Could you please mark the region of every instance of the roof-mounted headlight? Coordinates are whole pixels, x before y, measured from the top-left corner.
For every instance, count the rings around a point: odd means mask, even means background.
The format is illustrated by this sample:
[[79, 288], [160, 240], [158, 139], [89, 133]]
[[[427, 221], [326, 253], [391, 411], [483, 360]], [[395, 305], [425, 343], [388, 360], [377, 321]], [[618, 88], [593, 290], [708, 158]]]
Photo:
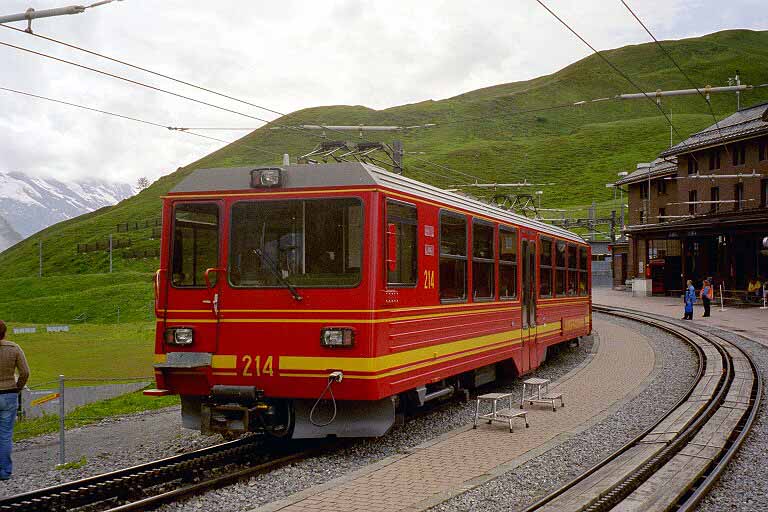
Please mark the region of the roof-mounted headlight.
[[251, 171], [251, 188], [270, 188], [282, 186], [282, 168], [259, 168]]

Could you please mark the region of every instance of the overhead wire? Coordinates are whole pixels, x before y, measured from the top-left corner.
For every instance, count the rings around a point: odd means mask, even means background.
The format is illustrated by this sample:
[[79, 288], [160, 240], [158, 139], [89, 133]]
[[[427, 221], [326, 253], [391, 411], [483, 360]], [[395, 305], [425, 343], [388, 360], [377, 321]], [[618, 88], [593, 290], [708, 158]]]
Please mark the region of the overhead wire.
[[[135, 69], [197, 89], [282, 116], [286, 114], [274, 109], [261, 105], [184, 80], [179, 79], [166, 74], [91, 50], [57, 39], [35, 33], [30, 34], [23, 30], [1, 23], [0, 27], [23, 33], [120, 64]], [[118, 75], [39, 52], [0, 41], [0, 44], [48, 58], [112, 77], [161, 92], [204, 104], [208, 106], [254, 119], [271, 125], [299, 131], [307, 135], [326, 140], [325, 136], [315, 134], [308, 130], [271, 121], [259, 117], [246, 114], [160, 88], [122, 77]], [[445, 170], [471, 177], [477, 180], [482, 178], [424, 159], [419, 159], [430, 165], [439, 166]], [[329, 131], [347, 135], [342, 131], [319, 125]]]
[[[626, 2], [625, 0], [619, 0], [652, 39], [654, 42], [662, 51], [695, 90], [698, 94], [705, 102], [712, 117], [719, 135], [722, 137], [722, 133], [720, 127], [719, 122], [713, 110], [710, 102], [691, 78], [682, 68], [667, 49], [666, 49], [634, 11]], [[728, 154], [727, 145], [724, 144], [724, 148]]]
[[636, 89], [650, 102], [657, 108], [664, 117], [672, 129], [682, 142], [684, 139], [662, 107], [652, 98], [633, 80], [613, 63], [591, 44], [541, 0], [534, 0], [548, 12], [574, 35], [587, 46], [616, 73], [629, 83]]
[[[55, 103], [61, 104], [76, 108], [136, 122], [161, 128], [170, 129], [167, 125], [130, 116], [116, 113], [67, 101], [58, 99], [0, 86], [0, 90]], [[202, 134], [187, 130], [179, 130], [183, 133], [201, 138], [229, 144], [231, 144], [238, 141], [230, 141]], [[278, 153], [262, 149], [256, 146], [247, 145], [248, 148], [278, 157], [283, 156]]]

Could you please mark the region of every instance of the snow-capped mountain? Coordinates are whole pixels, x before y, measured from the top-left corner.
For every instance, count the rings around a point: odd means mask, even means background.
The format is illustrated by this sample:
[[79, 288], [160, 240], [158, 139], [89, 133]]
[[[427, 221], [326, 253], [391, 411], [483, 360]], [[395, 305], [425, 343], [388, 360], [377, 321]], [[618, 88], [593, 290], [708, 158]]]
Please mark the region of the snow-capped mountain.
[[55, 179], [29, 176], [19, 172], [0, 172], [0, 214], [15, 232], [26, 237], [51, 225], [118, 202], [133, 195], [135, 191], [131, 185], [101, 181], [62, 182]]

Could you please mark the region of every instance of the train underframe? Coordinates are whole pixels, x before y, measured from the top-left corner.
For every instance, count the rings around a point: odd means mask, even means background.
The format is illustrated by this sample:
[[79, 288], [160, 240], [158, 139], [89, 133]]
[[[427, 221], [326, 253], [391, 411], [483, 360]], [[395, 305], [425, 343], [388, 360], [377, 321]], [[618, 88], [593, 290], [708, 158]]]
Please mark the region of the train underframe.
[[[333, 437], [378, 437], [386, 434], [394, 424], [416, 411], [436, 402], [453, 398], [468, 399], [470, 390], [495, 381], [502, 376], [511, 378], [519, 375], [513, 360], [506, 360], [460, 374], [441, 381], [377, 400], [288, 399], [268, 397], [258, 388], [250, 386], [215, 385], [207, 397], [181, 395], [183, 427], [198, 430], [205, 434], [218, 434], [233, 436], [249, 432], [264, 433], [277, 438], [303, 439]], [[568, 340], [547, 347], [547, 352], [575, 340]]]

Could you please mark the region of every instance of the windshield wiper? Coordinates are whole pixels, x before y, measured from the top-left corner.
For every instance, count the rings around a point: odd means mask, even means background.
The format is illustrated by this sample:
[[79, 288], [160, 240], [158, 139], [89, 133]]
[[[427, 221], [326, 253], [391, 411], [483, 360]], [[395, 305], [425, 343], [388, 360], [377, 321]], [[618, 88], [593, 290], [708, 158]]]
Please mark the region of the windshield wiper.
[[276, 262], [269, 256], [260, 249], [257, 248], [252, 251], [258, 256], [266, 261], [268, 265], [267, 266], [272, 272], [279, 282], [288, 288], [293, 297], [297, 301], [301, 301], [302, 297], [295, 288], [283, 275]]

